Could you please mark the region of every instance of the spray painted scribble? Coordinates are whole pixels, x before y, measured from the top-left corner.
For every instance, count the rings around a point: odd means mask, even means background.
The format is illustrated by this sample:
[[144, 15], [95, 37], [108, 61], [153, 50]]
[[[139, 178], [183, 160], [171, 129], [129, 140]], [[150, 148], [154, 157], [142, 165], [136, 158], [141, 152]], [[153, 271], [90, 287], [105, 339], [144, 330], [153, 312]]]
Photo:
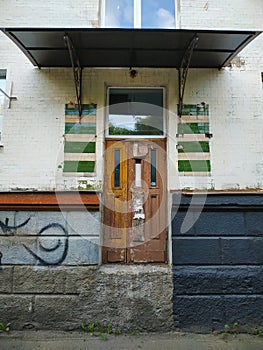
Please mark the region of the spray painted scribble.
[[[61, 255], [58, 259], [49, 261], [41, 258], [40, 256], [35, 253], [25, 245], [23, 243], [23, 245], [28, 252], [36, 259], [37, 259], [40, 264], [47, 266], [58, 265], [60, 264], [66, 259], [68, 251], [69, 242], [68, 235], [68, 231], [61, 225], [57, 223], [52, 223], [42, 228], [38, 234], [40, 236], [46, 231], [51, 228], [56, 228], [60, 229], [63, 233], [64, 235], [64, 247], [61, 253]], [[50, 248], [44, 247], [41, 242], [39, 242], [39, 246], [41, 251], [48, 252], [53, 252], [57, 250], [63, 245], [62, 241], [59, 238], [57, 243], [54, 247]]]
[[[63, 233], [62, 237], [64, 242], [60, 239], [58, 239], [57, 244], [53, 247], [49, 248], [44, 246], [40, 240], [39, 247], [41, 251], [46, 253], [50, 253], [61, 250], [59, 257], [54, 260], [50, 259], [51, 260], [44, 259], [40, 256], [34, 252], [24, 244], [22, 244], [27, 251], [42, 265], [49, 266], [55, 266], [60, 264], [66, 259], [68, 252], [69, 243], [68, 232], [61, 224], [56, 223], [52, 223], [46, 226], [41, 229], [37, 235], [40, 236], [48, 230], [52, 228], [59, 229]], [[10, 236], [14, 236], [17, 229], [24, 227], [29, 223], [30, 217], [22, 223], [18, 225], [13, 226], [9, 225], [9, 218], [7, 218], [3, 221], [0, 220], [0, 228], [5, 235]], [[3, 254], [4, 253], [0, 252], [0, 267], [2, 263]]]
[[[16, 229], [26, 226], [30, 220], [30, 218], [29, 218], [23, 222], [23, 223], [19, 225], [11, 226], [9, 224], [9, 218], [6, 218], [4, 222], [0, 220], [0, 228], [3, 232], [5, 234], [9, 236], [13, 236], [15, 232]], [[0, 267], [2, 264], [3, 253], [1, 252], [0, 252]]]
[[8, 225], [9, 221], [8, 217], [7, 219], [6, 217], [5, 222], [4, 222], [0, 220], [0, 227], [5, 234], [14, 235], [14, 230], [18, 229], [27, 225], [30, 220], [30, 218], [29, 218], [21, 224], [19, 225], [12, 226]]
[[64, 265], [89, 265], [98, 264], [99, 260], [99, 248], [100, 216], [98, 212], [77, 211], [73, 210], [64, 213], [51, 211], [0, 211], [0, 266], [11, 265], [31, 265], [53, 267]]

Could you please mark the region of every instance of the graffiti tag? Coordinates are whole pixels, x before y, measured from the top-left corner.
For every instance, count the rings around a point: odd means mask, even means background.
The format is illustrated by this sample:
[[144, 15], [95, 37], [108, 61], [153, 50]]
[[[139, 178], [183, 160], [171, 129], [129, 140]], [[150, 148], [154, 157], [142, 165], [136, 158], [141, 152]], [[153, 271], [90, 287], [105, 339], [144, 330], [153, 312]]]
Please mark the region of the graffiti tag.
[[[45, 258], [45, 259], [40, 256], [34, 252], [28, 247], [24, 244], [22, 244], [27, 251], [37, 260], [40, 265], [49, 266], [56, 266], [61, 264], [66, 258], [68, 253], [69, 243], [68, 231], [65, 228], [65, 227], [58, 223], [52, 223], [46, 226], [45, 226], [38, 232], [37, 236], [41, 236], [47, 231], [52, 228], [58, 229], [63, 233], [56, 243], [54, 247], [45, 247], [41, 241], [39, 241], [39, 247], [40, 251], [44, 252], [51, 255], [51, 253], [62, 250], [58, 258], [56, 253], [56, 259], [50, 258], [51, 259]], [[4, 222], [0, 220], [0, 228], [4, 234], [10, 236], [14, 236], [15, 230], [20, 228], [26, 226], [30, 220], [30, 217], [21, 224], [13, 226], [9, 225], [9, 220], [7, 217]], [[0, 252], [0, 267], [2, 264], [2, 260], [3, 256], [2, 252]]]
[[[23, 243], [23, 245], [28, 252], [41, 264], [46, 266], [57, 265], [61, 264], [66, 258], [67, 256], [69, 243], [68, 238], [68, 233], [66, 229], [61, 225], [57, 223], [52, 223], [42, 228], [38, 234], [40, 236], [46, 231], [51, 228], [57, 228], [61, 230], [64, 234], [65, 241], [64, 242], [64, 248], [60, 257], [57, 259], [53, 261], [51, 260], [49, 261], [42, 258], [25, 245]], [[40, 249], [41, 250], [48, 253], [53, 252], [59, 249], [62, 244], [61, 240], [59, 238], [57, 243], [54, 247], [50, 248], [45, 247], [40, 241], [39, 245]]]
[[10, 235], [14, 235], [14, 233], [13, 231], [19, 228], [26, 226], [30, 220], [30, 218], [29, 217], [26, 221], [19, 225], [13, 226], [8, 225], [9, 221], [8, 217], [7, 219], [6, 217], [5, 222], [4, 222], [0, 220], [0, 227], [5, 234], [8, 233]]

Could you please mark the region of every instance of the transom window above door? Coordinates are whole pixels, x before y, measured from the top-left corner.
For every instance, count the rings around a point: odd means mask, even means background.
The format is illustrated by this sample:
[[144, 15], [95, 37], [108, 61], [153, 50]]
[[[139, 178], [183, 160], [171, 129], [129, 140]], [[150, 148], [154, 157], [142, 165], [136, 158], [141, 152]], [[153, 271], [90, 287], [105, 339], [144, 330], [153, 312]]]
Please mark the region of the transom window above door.
[[102, 27], [111, 28], [176, 28], [176, 0], [102, 0]]
[[143, 137], [147, 136], [152, 137], [165, 137], [165, 121], [164, 96], [164, 88], [108, 88], [108, 95], [107, 118], [107, 137]]

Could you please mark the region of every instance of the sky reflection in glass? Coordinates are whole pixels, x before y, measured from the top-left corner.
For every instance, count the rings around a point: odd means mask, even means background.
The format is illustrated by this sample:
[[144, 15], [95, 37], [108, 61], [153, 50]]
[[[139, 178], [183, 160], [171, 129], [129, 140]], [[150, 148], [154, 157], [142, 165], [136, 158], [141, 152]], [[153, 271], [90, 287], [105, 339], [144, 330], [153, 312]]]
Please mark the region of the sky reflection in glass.
[[[143, 28], [175, 28], [175, 0], [105, 0], [106, 5], [105, 10], [105, 27], [118, 28], [133, 28], [135, 23], [138, 23], [138, 19], [141, 20], [140, 27]], [[134, 13], [134, 5], [135, 1], [139, 3], [140, 13]]]

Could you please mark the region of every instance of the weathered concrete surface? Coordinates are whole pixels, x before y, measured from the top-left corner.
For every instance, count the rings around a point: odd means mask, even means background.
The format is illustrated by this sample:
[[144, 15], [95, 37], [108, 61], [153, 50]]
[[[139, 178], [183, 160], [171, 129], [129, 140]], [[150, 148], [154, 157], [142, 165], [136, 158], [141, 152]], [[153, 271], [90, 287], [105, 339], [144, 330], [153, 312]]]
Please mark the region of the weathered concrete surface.
[[104, 323], [109, 323], [114, 327], [124, 330], [137, 329], [144, 331], [173, 330], [173, 306], [172, 302], [173, 288], [172, 269], [168, 266], [156, 266], [152, 265], [128, 266], [113, 265], [99, 267], [93, 266], [72, 267], [62, 266], [53, 268], [26, 266], [21, 267], [16, 266], [11, 270], [6, 269], [0, 270], [1, 282], [10, 289], [0, 292], [1, 301], [0, 306], [1, 323], [12, 322], [12, 328], [18, 330], [28, 329], [45, 330], [79, 330], [81, 322], [90, 323], [97, 321]]
[[92, 337], [88, 334], [76, 332], [71, 333], [67, 332], [36, 332], [32, 331], [20, 332], [15, 332], [11, 331], [10, 334], [0, 334], [0, 349], [7, 350], [73, 350], [131, 350], [137, 349], [146, 350], [201, 350], [262, 350], [263, 346], [263, 339], [256, 336], [243, 335], [231, 336], [225, 339], [221, 339], [219, 335], [202, 335], [187, 333], [154, 333], [130, 335], [120, 335], [116, 336], [110, 335], [106, 341], [103, 340], [98, 337]]

